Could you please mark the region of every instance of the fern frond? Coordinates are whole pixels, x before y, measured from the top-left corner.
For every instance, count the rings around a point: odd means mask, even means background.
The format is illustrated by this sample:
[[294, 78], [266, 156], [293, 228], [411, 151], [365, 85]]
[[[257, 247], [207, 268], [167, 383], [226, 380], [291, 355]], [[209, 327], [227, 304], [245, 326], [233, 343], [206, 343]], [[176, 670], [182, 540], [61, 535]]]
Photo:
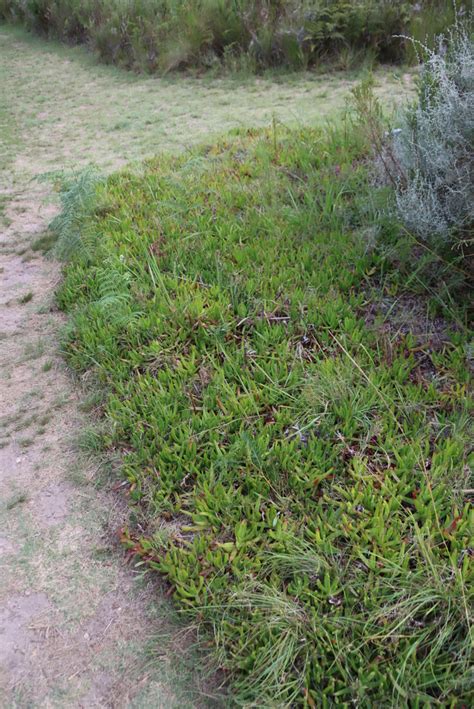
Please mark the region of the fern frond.
[[56, 172], [46, 173], [39, 178], [43, 180], [53, 181], [59, 185], [61, 206], [61, 211], [52, 221], [49, 226], [50, 230], [57, 235], [57, 240], [52, 250], [53, 255], [60, 260], [68, 260], [78, 253], [86, 255], [93, 249], [96, 239], [96, 235], [87, 224], [87, 216], [91, 213], [96, 199], [97, 187], [104, 179], [95, 167], [89, 167], [81, 171], [72, 173]]
[[99, 297], [94, 304], [96, 308], [104, 319], [109, 323], [116, 326], [123, 327], [137, 319], [141, 313], [133, 310], [132, 300], [130, 290], [130, 275], [125, 271], [119, 271], [113, 263], [106, 262], [102, 268], [98, 269], [95, 274]]

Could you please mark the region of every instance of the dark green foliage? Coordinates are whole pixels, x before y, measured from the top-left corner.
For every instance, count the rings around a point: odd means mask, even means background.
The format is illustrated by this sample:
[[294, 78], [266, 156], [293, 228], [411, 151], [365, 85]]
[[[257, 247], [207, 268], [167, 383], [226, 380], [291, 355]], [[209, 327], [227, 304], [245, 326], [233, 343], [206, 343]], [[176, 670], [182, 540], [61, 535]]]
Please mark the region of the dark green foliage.
[[[209, 67], [222, 63], [231, 67], [241, 66], [253, 70], [276, 66], [299, 68], [314, 65], [322, 61], [333, 61], [342, 68], [366, 58], [397, 63], [406, 57], [407, 41], [395, 35], [413, 33], [419, 40], [445, 29], [453, 21], [454, 9], [452, 3], [439, 0], [425, 0], [421, 2], [382, 0], [132, 0], [0, 0], [0, 17], [23, 23], [33, 31], [70, 41], [88, 43], [104, 61], [146, 71], [164, 71], [191, 66]], [[460, 2], [459, 8], [468, 4]]]
[[428, 301], [408, 290], [402, 259], [396, 272], [368, 237], [368, 229], [377, 229], [380, 243], [393, 239], [397, 227], [377, 220], [365, 165], [366, 146], [349, 126], [330, 133], [313, 130], [288, 132], [275, 125], [272, 133], [249, 133], [175, 159], [149, 161], [141, 176], [123, 171], [97, 187], [95, 211], [86, 218], [87, 249], [76, 248], [58, 298], [72, 318], [65, 345], [69, 362], [80, 371], [92, 370], [94, 380], [109, 393], [102, 407], [108, 425], [100, 432], [107, 446], [122, 451], [122, 470], [130, 485], [130, 499], [141, 515], [141, 538], [132, 531], [124, 538], [148, 566], [166, 574], [178, 603], [214, 633], [223, 666], [231, 672], [237, 699], [248, 706], [330, 706], [356, 702], [361, 706], [455, 706], [469, 702], [469, 606], [472, 530], [468, 502], [467, 463], [469, 394], [468, 341], [461, 308], [453, 321], [430, 312]]

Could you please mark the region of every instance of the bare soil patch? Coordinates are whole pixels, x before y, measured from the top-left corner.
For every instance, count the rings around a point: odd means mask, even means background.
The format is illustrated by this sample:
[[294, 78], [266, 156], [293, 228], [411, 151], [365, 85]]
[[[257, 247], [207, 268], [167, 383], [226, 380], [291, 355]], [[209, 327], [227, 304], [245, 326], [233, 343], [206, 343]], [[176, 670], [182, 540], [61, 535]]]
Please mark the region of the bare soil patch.
[[[16, 219], [14, 206], [9, 212], [11, 224], [2, 234], [0, 261], [2, 292], [0, 307], [1, 410], [2, 418], [0, 460], [1, 519], [0, 560], [3, 584], [0, 596], [0, 653], [2, 706], [132, 706], [179, 706], [186, 696], [192, 706], [199, 689], [192, 678], [176, 679], [166, 647], [150, 673], [148, 647], [164, 629], [174, 628], [168, 604], [149, 586], [137, 582], [132, 570], [124, 565], [120, 552], [114, 549], [117, 530], [124, 517], [116, 497], [94, 486], [94, 473], [78, 461], [70, 442], [82, 425], [77, 409], [80, 396], [57, 353], [58, 331], [62, 320], [52, 307], [52, 294], [59, 275], [58, 265], [39, 257], [30, 260], [11, 252], [11, 245], [24, 246], [46, 226], [34, 201]], [[85, 484], [79, 488], [67, 479], [73, 466], [80, 466]], [[33, 299], [21, 304], [21, 294], [33, 292]]]

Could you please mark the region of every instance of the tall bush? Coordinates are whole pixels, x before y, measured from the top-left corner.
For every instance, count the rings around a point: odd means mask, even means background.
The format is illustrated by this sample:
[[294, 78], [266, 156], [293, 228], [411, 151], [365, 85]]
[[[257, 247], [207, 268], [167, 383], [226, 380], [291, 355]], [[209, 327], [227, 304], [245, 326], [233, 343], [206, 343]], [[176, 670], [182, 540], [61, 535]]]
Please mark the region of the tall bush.
[[381, 61], [403, 61], [411, 50], [409, 45], [397, 35], [411, 33], [412, 26], [417, 37], [423, 40], [434, 31], [443, 30], [452, 17], [452, 10], [447, 0], [400, 0], [396, 2], [389, 0], [0, 0], [0, 18], [20, 22], [33, 31], [69, 41], [86, 42], [98, 53], [102, 60], [141, 70], [162, 71], [189, 66], [207, 66], [240, 58], [248, 66], [259, 69], [271, 66], [305, 67], [341, 57], [343, 67], [363, 58], [365, 53]]

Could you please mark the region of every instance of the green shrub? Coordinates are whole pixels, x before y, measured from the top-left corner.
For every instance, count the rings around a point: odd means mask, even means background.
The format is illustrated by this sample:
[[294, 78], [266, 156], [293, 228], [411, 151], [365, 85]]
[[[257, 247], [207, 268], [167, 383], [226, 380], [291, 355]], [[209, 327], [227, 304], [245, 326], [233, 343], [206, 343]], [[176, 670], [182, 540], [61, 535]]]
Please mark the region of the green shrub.
[[0, 17], [24, 23], [30, 30], [69, 41], [87, 42], [103, 60], [136, 69], [160, 71], [192, 66], [210, 67], [226, 58], [228, 65], [234, 65], [236, 57], [242, 57], [242, 64], [259, 69], [275, 66], [308, 67], [322, 61], [336, 61], [341, 53], [361, 61], [365, 54], [380, 61], [399, 62], [406, 57], [406, 42], [398, 36], [410, 32], [412, 25], [417, 36], [426, 39], [423, 30], [431, 34], [433, 29], [445, 29], [453, 16], [442, 0], [426, 0], [421, 3], [385, 0], [240, 0], [93, 0], [0, 0]]
[[124, 540], [148, 567], [166, 575], [177, 603], [213, 634], [222, 666], [230, 673], [238, 702], [246, 706], [454, 706], [470, 702], [470, 607], [472, 588], [472, 513], [468, 504], [469, 399], [468, 342], [460, 308], [450, 320], [430, 317], [426, 298], [415, 297], [398, 271], [392, 271], [378, 249], [367, 248], [366, 229], [379, 227], [373, 211], [366, 141], [347, 124], [338, 130], [252, 131], [179, 157], [151, 160], [140, 174], [122, 171], [97, 186], [96, 203], [83, 224], [86, 243], [75, 249], [58, 297], [71, 319], [64, 347], [70, 363], [80, 371], [90, 370], [108, 394], [103, 406], [106, 445], [122, 454], [122, 469], [142, 531], [124, 533]]

